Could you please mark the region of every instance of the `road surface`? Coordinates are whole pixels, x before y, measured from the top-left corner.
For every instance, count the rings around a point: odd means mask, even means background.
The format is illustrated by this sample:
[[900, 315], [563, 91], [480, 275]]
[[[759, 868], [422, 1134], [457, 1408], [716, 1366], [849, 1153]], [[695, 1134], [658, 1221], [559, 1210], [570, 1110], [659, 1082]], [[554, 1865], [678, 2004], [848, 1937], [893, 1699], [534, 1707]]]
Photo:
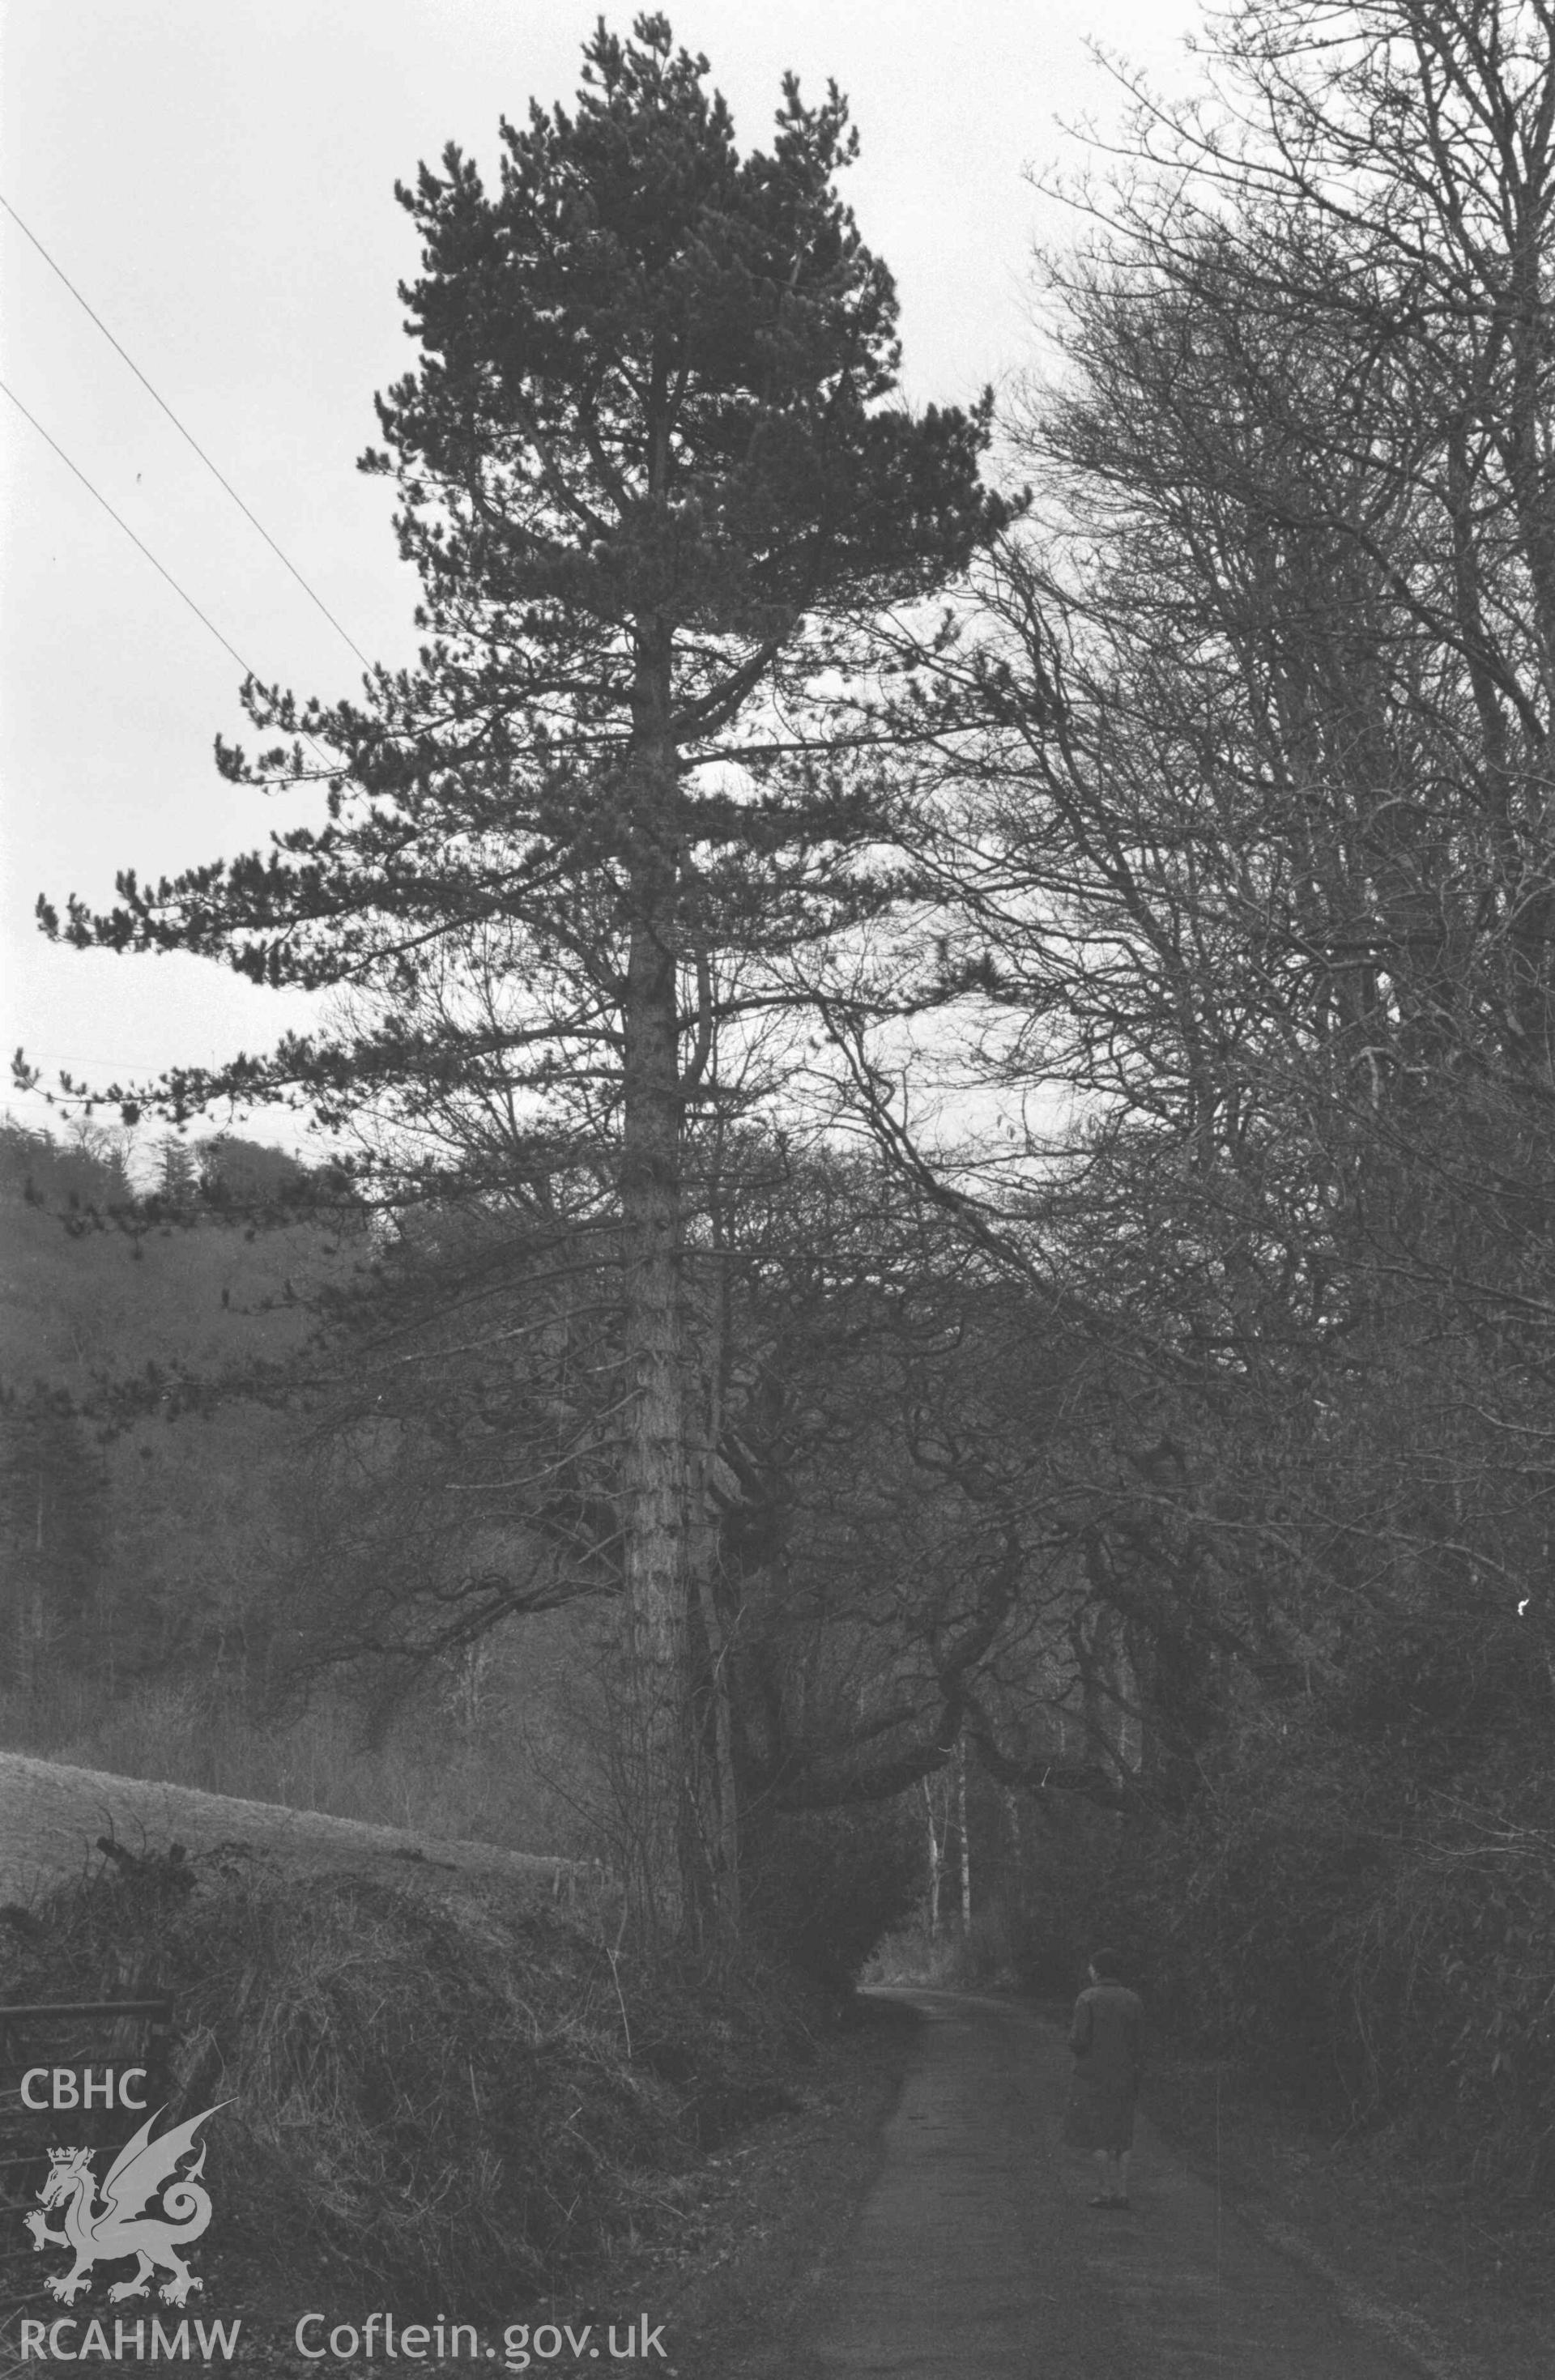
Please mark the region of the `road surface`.
[[815, 2305], [791, 2380], [1413, 2380], [1451, 2367], [1410, 2352], [1379, 2323], [1347, 2315], [1329, 2284], [1264, 2244], [1141, 2123], [1132, 2168], [1129, 2213], [1092, 2211], [1093, 2160], [1061, 2147], [1057, 2132], [1071, 2062], [1059, 2034], [1029, 2010], [992, 1999], [917, 1991], [898, 1993], [922, 2014], [916, 2055], [883, 2142], [883, 2167]]

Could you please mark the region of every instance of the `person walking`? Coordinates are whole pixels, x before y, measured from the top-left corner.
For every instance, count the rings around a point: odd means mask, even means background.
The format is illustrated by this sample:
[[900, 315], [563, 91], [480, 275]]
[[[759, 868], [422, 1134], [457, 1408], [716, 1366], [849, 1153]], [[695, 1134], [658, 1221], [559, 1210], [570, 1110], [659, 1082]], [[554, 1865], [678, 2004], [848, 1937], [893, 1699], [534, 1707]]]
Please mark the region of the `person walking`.
[[1099, 2186], [1090, 2206], [1108, 2209], [1128, 2208], [1127, 2167], [1133, 2138], [1143, 2048], [1144, 2009], [1140, 1998], [1123, 1983], [1117, 1956], [1110, 1950], [1096, 1950], [1088, 1962], [1087, 1985], [1076, 2001], [1068, 2044], [1076, 2060], [1063, 2119], [1063, 2136], [1065, 2145], [1093, 2151], [1098, 2161]]

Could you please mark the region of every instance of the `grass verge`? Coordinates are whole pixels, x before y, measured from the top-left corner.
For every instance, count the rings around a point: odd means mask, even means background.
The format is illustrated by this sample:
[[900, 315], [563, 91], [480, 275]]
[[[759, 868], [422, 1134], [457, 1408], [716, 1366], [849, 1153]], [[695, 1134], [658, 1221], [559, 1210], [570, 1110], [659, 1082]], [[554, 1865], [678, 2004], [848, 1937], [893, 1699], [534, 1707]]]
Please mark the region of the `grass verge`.
[[[1274, 2244], [1364, 2297], [1398, 2308], [1446, 2350], [1438, 2370], [1475, 2380], [1549, 2380], [1555, 2338], [1555, 2226], [1549, 2208], [1498, 2198], [1442, 2180], [1440, 2171], [1404, 2153], [1391, 2133], [1347, 2135], [1317, 2124], [1301, 2106], [1275, 2095], [1237, 2066], [1163, 2043], [1151, 2058], [1143, 2093], [1146, 2111], [1170, 2145]], [[1066, 2022], [1067, 2004], [1049, 2011]]]
[[914, 2010], [888, 2001], [860, 1999], [843, 2029], [825, 2036], [784, 2119], [747, 2132], [708, 2158], [692, 2177], [674, 2227], [662, 2227], [658, 2238], [613, 2253], [588, 2305], [647, 2304], [662, 2316], [674, 2380], [789, 2380], [806, 2362], [803, 2340], [831, 2268], [852, 2235], [853, 2223], [881, 2165], [883, 2127], [897, 2099], [921, 2021]]

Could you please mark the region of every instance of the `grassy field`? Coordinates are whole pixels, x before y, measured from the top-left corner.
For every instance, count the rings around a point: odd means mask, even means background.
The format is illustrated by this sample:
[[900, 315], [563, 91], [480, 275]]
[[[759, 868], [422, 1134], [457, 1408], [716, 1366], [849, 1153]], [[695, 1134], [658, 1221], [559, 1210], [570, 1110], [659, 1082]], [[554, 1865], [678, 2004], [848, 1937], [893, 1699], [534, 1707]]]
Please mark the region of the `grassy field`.
[[362, 1873], [392, 1873], [385, 1863], [421, 1863], [463, 1873], [560, 1888], [577, 1874], [574, 1864], [470, 1841], [449, 1841], [421, 1833], [142, 1779], [127, 1778], [14, 1753], [0, 1753], [0, 1900], [28, 1903], [56, 1884], [80, 1878], [103, 1864], [98, 1840], [106, 1836], [132, 1853], [178, 1841], [191, 1853], [210, 1852], [222, 1845], [241, 1845], [295, 1872], [347, 1866]]

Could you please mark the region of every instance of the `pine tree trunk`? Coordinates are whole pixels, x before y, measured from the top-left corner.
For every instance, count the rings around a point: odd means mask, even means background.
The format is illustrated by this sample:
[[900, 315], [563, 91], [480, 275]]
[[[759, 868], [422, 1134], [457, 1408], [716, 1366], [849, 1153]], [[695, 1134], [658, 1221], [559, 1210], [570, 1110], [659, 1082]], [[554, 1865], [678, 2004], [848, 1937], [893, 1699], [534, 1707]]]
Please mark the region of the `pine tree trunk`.
[[709, 1914], [718, 1936], [727, 1943], [737, 1934], [739, 1921], [739, 1817], [735, 1765], [728, 1649], [718, 1597], [718, 1536], [712, 1487], [722, 1420], [722, 1394], [725, 1354], [726, 1286], [715, 1220], [713, 1267], [707, 1308], [705, 1392], [697, 1416], [692, 1474], [693, 1485], [687, 1548], [689, 1587], [699, 1624], [694, 1682], [698, 1726], [691, 1789], [701, 1821], [708, 1868]]
[[710, 1527], [693, 1530], [691, 1570], [705, 1647], [706, 1667], [704, 1738], [692, 1774], [692, 1794], [699, 1818], [708, 1916], [720, 1937], [728, 1941], [737, 1932], [739, 1920], [739, 1830], [726, 1645], [718, 1608], [711, 1552], [712, 1533]]
[[621, 1206], [626, 1395], [623, 1467], [624, 1570], [628, 1628], [629, 1680], [624, 1768], [629, 1800], [628, 1900], [648, 1933], [697, 1934], [709, 1899], [710, 1864], [695, 1786], [687, 1636], [691, 1475], [682, 1269], [681, 1107], [678, 1041], [679, 869], [675, 754], [669, 725], [673, 667], [668, 635], [648, 628], [639, 638], [628, 853], [631, 913], [624, 1019]]
[[624, 1568], [629, 1638], [626, 1769], [635, 1841], [627, 1889], [650, 1925], [678, 1915], [682, 1856], [680, 1806], [684, 1787], [684, 1695], [687, 1489], [681, 1371], [680, 1222], [674, 964], [663, 930], [668, 873], [651, 856], [633, 875], [638, 911], [632, 926], [625, 1022], [624, 1116], [621, 1196], [626, 1390], [623, 1480]]

